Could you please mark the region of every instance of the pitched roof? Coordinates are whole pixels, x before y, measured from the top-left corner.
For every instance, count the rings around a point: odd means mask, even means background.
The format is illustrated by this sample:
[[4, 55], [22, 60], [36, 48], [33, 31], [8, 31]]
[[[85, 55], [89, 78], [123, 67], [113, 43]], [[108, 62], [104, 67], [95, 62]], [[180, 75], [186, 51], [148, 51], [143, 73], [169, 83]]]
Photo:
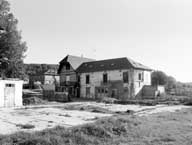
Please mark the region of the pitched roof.
[[64, 63], [69, 62], [70, 64], [73, 68], [75, 71], [82, 63], [86, 62], [95, 61], [94, 59], [87, 58], [70, 55], [67, 55], [64, 59], [60, 61], [59, 69], [58, 70], [58, 74], [60, 72]]
[[127, 69], [133, 68], [136, 69], [146, 70], [150, 71], [153, 69], [150, 69], [150, 68], [139, 63], [134, 61], [131, 59], [124, 57], [123, 58], [119, 58], [103, 60], [98, 61], [86, 62], [82, 64], [78, 67], [76, 71], [80, 73], [93, 72], [103, 71], [108, 70]]

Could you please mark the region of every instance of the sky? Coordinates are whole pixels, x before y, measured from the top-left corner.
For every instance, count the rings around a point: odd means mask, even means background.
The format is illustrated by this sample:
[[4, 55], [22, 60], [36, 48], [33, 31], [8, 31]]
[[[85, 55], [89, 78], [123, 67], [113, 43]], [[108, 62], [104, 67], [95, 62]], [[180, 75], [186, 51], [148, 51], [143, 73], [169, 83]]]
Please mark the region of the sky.
[[11, 11], [19, 21], [18, 28], [22, 33], [23, 41], [27, 42], [28, 49], [25, 60], [26, 63], [45, 63], [58, 64], [60, 60], [68, 54], [93, 58], [98, 60], [103, 59], [122, 57], [127, 57], [139, 62], [150, 67], [155, 70], [162, 70], [168, 75], [175, 77], [177, 81], [192, 82], [192, 31], [192, 0], [53, 0], [9, 0], [11, 7]]

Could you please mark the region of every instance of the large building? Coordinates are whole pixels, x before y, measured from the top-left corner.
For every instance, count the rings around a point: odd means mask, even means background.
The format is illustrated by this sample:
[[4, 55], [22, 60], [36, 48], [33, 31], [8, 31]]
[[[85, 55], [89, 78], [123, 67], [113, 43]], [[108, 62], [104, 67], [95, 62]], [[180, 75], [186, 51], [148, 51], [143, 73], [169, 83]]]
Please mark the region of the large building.
[[58, 73], [60, 77], [60, 83], [61, 89], [63, 86], [63, 91], [65, 91], [67, 90], [71, 96], [74, 96], [79, 97], [80, 93], [80, 90], [79, 85], [78, 78], [76, 70], [82, 63], [86, 62], [95, 61], [92, 59], [81, 57], [69, 55], [68, 54], [65, 58], [60, 61], [59, 66]]
[[121, 58], [111, 59], [106, 60], [96, 61], [94, 61], [82, 63], [76, 70], [78, 73], [80, 85], [80, 96], [86, 98], [98, 98], [106, 96], [120, 99], [125, 100], [127, 99], [136, 97], [145, 85], [151, 85], [151, 73], [152, 69], [130, 59], [125, 57]]

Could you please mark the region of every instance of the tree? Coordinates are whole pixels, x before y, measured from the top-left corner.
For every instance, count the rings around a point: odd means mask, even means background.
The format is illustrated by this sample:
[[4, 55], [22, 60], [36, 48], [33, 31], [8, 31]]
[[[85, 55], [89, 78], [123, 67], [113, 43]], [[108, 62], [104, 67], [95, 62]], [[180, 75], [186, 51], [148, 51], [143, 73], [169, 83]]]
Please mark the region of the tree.
[[168, 75], [167, 80], [166, 88], [169, 89], [175, 88], [177, 83], [175, 78], [171, 76], [169, 76]]
[[20, 79], [24, 74], [23, 65], [24, 53], [25, 53], [27, 49], [26, 44], [25, 42], [22, 42], [21, 33], [17, 28], [18, 21], [10, 11], [10, 5], [8, 1], [6, 0], [0, 0], [0, 70], [1, 76], [6, 77], [15, 78], [19, 77]]
[[165, 85], [167, 82], [167, 76], [164, 72], [160, 71], [154, 71], [151, 76], [152, 85], [156, 86], [157, 85]]

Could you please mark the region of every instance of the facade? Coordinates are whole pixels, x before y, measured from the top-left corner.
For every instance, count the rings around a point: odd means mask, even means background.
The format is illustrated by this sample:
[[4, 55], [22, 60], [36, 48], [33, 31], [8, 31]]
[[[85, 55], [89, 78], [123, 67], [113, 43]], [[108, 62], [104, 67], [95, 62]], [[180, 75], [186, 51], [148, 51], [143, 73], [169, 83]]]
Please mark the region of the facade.
[[13, 80], [9, 79], [11, 80], [0, 80], [0, 107], [18, 107], [22, 106], [23, 103], [21, 102], [23, 101], [22, 98], [22, 93], [23, 81], [17, 80]]
[[51, 69], [49, 69], [49, 70], [43, 73], [32, 75], [29, 76], [29, 84], [33, 85], [35, 82], [39, 82], [44, 85], [47, 84], [53, 85], [54, 84], [59, 84], [60, 82], [59, 78], [60, 80], [60, 78], [58, 74], [57, 75], [57, 70]]
[[86, 98], [100, 98], [106, 96], [115, 98], [123, 100], [136, 97], [140, 92], [145, 85], [151, 85], [151, 69], [145, 66], [130, 59], [126, 58], [118, 58], [116, 59], [112, 59], [97, 61], [87, 62], [82, 64], [77, 70], [79, 76], [80, 82], [81, 93], [80, 96]]
[[58, 73], [60, 77], [60, 85], [62, 89], [62, 91], [68, 91], [69, 95], [78, 97], [80, 93], [79, 83], [78, 79], [79, 80], [77, 75], [76, 70], [82, 63], [87, 62], [93, 61], [93, 59], [92, 59], [81, 57], [69, 55], [67, 55], [64, 59], [60, 61], [59, 66]]

